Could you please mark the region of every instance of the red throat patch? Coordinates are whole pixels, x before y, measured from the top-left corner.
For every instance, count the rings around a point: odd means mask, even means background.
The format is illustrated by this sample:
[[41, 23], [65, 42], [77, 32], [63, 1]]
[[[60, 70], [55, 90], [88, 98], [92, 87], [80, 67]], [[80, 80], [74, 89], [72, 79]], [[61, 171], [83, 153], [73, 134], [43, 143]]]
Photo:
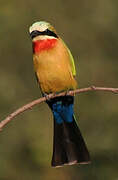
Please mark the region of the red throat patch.
[[57, 41], [57, 39], [48, 39], [44, 40], [38, 40], [34, 42], [33, 43], [33, 49], [34, 53], [40, 53], [41, 51], [50, 49], [54, 47]]

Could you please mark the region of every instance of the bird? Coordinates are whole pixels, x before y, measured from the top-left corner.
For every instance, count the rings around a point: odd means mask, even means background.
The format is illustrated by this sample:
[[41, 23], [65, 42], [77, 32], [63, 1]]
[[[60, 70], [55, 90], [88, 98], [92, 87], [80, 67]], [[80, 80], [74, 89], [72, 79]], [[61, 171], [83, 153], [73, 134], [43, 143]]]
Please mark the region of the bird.
[[[51, 93], [57, 94], [61, 92], [67, 92], [70, 90], [75, 90], [77, 87], [77, 82], [75, 78], [76, 74], [75, 64], [74, 63], [74, 59], [69, 49], [65, 43], [61, 38], [54, 28], [49, 22], [43, 21], [39, 21], [32, 24], [29, 29], [30, 36], [32, 41], [33, 53], [33, 61], [34, 69], [37, 81], [39, 84], [41, 92], [43, 96], [47, 96]], [[74, 95], [66, 95], [57, 97], [51, 99], [47, 98], [46, 102], [51, 110], [52, 111], [54, 124], [53, 129], [53, 151], [51, 165], [53, 167], [60, 167], [66, 165], [81, 164], [85, 164], [90, 163], [90, 155], [88, 151], [87, 147], [80, 131], [74, 114]]]

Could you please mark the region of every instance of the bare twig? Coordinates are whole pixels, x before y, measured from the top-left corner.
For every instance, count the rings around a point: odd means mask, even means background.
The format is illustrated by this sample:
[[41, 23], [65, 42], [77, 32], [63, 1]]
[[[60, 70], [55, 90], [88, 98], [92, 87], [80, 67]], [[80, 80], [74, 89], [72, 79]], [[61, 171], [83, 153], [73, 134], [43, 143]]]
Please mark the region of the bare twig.
[[[73, 95], [85, 92], [92, 91], [105, 91], [114, 93], [118, 93], [118, 88], [114, 88], [100, 87], [91, 86], [91, 87], [84, 88], [78, 89], [72, 91], [59, 93], [60, 94], [53, 94], [53, 93], [48, 95], [48, 99], [53, 99], [51, 98], [62, 96], [69, 95]], [[27, 110], [32, 108], [34, 106], [41, 103], [46, 101], [46, 97], [41, 97], [43, 98], [40, 98], [29, 103], [21, 107], [12, 113], [8, 115], [5, 119], [0, 122], [0, 130], [2, 130], [2, 128], [14, 118], [21, 113]]]

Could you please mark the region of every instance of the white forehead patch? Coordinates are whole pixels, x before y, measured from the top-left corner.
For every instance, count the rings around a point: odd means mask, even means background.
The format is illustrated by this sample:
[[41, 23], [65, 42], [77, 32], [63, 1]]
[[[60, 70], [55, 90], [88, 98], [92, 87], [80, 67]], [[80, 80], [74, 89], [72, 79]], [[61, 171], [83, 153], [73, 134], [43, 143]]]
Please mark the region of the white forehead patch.
[[41, 31], [41, 32], [46, 30], [50, 25], [50, 24], [44, 21], [39, 21], [41, 22], [37, 22], [32, 25], [29, 29], [29, 31], [30, 33], [35, 30]]

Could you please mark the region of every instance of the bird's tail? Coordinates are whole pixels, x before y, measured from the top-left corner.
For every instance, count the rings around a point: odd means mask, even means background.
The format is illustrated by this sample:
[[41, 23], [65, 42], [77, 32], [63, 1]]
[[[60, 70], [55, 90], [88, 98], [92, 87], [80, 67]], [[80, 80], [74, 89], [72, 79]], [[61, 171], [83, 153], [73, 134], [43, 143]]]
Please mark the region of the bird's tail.
[[52, 166], [57, 167], [65, 165], [70, 165], [78, 163], [84, 164], [90, 162], [90, 157], [87, 148], [80, 131], [75, 120], [74, 114], [73, 111], [73, 96], [63, 96], [65, 97], [60, 97], [52, 99], [47, 102], [51, 109], [52, 109], [54, 118], [54, 130], [53, 145], [53, 149]]

